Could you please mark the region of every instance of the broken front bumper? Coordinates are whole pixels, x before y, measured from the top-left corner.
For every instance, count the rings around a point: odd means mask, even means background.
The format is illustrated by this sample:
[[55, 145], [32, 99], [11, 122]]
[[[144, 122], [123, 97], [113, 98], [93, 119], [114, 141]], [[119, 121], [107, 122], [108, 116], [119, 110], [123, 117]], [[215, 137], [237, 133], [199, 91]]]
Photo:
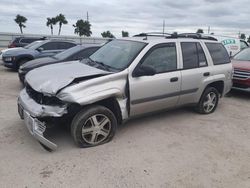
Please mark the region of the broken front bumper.
[[51, 150], [56, 150], [57, 146], [57, 145], [53, 143], [44, 137], [44, 133], [46, 129], [46, 125], [45, 122], [42, 122], [38, 120], [38, 118], [45, 117], [60, 117], [64, 114], [68, 112], [66, 106], [61, 106], [63, 107], [57, 106], [49, 106], [43, 105], [36, 103], [32, 98], [31, 99], [24, 88], [20, 93], [19, 97], [18, 98], [18, 111], [21, 118], [22, 119], [24, 119], [26, 125], [30, 133], [42, 144], [46, 147], [47, 147]]
[[23, 110], [21, 106], [17, 107], [19, 108], [18, 111], [20, 115], [20, 117], [24, 119], [25, 124], [27, 127], [31, 135], [33, 135], [39, 142], [47, 147], [51, 150], [55, 150], [57, 149], [57, 145], [53, 143], [44, 137], [44, 135], [43, 135], [46, 129], [46, 127], [45, 123], [40, 121], [37, 119], [32, 117], [27, 111]]

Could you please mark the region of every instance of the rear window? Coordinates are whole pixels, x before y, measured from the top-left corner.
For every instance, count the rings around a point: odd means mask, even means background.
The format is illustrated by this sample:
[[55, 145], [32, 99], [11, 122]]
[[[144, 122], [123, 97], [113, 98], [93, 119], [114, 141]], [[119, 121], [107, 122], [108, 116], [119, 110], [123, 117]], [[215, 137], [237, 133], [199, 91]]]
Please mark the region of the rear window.
[[206, 45], [209, 51], [213, 61], [214, 65], [218, 65], [223, 64], [230, 63], [230, 58], [224, 46], [220, 43], [206, 43]]
[[76, 44], [67, 42], [58, 42], [58, 49], [68, 49], [73, 47], [77, 45]]
[[31, 43], [38, 40], [37, 38], [24, 38], [19, 41], [22, 43]]

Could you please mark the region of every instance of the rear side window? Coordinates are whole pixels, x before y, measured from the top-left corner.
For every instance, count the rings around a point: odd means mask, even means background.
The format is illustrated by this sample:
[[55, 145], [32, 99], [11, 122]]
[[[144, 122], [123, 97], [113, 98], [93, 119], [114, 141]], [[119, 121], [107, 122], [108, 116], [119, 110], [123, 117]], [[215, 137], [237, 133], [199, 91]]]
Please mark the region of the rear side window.
[[58, 48], [57, 42], [48, 42], [44, 44], [40, 47], [43, 48], [45, 50], [57, 50]]
[[38, 40], [37, 38], [24, 38], [19, 41], [22, 43], [31, 43]]
[[64, 42], [59, 42], [58, 45], [58, 49], [68, 49], [76, 45], [74, 43]]
[[207, 66], [207, 63], [205, 55], [203, 50], [200, 44], [201, 43], [193, 42], [182, 42], [181, 44], [183, 60], [183, 69], [188, 69], [202, 67]]
[[230, 58], [225, 48], [222, 44], [218, 43], [206, 43], [206, 45], [209, 51], [213, 61], [214, 65], [218, 65], [223, 64], [230, 63]]

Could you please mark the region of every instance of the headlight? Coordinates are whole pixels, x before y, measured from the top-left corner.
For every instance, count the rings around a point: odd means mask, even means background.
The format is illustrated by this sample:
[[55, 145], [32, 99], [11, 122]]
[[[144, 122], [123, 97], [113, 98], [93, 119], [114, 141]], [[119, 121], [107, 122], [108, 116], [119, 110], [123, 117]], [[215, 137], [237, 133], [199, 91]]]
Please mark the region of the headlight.
[[6, 57], [5, 56], [4, 61], [12, 61], [13, 58], [11, 57]]

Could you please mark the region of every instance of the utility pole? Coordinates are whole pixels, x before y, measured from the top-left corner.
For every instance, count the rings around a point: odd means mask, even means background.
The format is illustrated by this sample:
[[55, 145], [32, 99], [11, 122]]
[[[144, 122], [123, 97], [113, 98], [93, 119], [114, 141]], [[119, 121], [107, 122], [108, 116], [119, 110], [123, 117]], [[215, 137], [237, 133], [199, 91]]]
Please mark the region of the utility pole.
[[208, 34], [210, 34], [210, 26], [208, 26]]
[[89, 17], [88, 12], [87, 10], [87, 21], [89, 21]]
[[165, 32], [165, 20], [163, 20], [163, 35]]

